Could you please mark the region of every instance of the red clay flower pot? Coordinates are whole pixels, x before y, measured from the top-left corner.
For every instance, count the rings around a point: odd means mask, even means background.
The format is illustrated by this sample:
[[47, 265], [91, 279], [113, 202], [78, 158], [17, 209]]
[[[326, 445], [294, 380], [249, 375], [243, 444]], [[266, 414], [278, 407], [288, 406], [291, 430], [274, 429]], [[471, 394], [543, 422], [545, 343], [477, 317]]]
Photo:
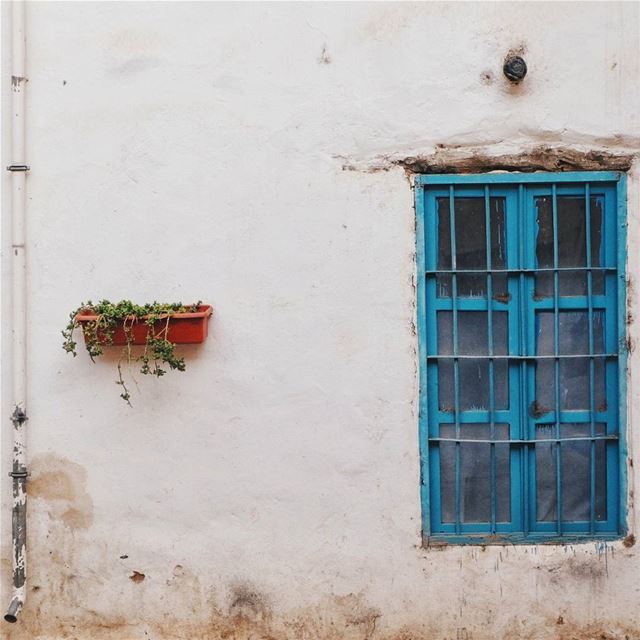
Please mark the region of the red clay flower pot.
[[[208, 321], [212, 313], [212, 307], [208, 305], [201, 305], [196, 312], [176, 313], [164, 316], [154, 324], [155, 335], [166, 339], [175, 344], [196, 344], [204, 342], [208, 334]], [[149, 328], [147, 324], [134, 316], [117, 324], [113, 334], [113, 342], [108, 342], [103, 330], [98, 329], [98, 340], [104, 345], [123, 346], [127, 344], [127, 338], [124, 327], [125, 321], [133, 339], [131, 343], [135, 345], [145, 345]], [[86, 342], [88, 338], [88, 330], [87, 323], [98, 321], [98, 316], [87, 310], [76, 315], [76, 321], [80, 323]]]

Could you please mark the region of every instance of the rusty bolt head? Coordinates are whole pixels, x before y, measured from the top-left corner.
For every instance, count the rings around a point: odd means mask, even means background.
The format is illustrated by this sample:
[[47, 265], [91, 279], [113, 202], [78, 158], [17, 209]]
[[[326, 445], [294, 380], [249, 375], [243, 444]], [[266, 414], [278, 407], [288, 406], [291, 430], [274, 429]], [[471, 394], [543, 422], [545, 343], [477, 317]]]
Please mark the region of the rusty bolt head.
[[503, 72], [510, 82], [517, 83], [525, 78], [527, 71], [527, 66], [525, 60], [519, 56], [513, 55], [507, 57], [504, 63]]

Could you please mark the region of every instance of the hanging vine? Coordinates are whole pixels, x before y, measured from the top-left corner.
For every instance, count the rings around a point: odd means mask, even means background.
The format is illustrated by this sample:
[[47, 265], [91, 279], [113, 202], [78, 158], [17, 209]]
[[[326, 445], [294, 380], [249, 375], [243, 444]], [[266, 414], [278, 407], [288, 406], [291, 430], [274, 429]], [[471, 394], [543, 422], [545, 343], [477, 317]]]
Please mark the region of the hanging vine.
[[[131, 394], [123, 376], [122, 367], [123, 361], [129, 365], [138, 364], [140, 373], [160, 377], [166, 374], [168, 370], [184, 371], [186, 367], [184, 358], [176, 356], [175, 349], [176, 345], [168, 339], [169, 324], [172, 316], [177, 313], [192, 313], [198, 311], [201, 301], [193, 305], [184, 305], [180, 302], [165, 304], [155, 302], [138, 306], [127, 299], [116, 303], [105, 300], [95, 303], [90, 301], [83, 303], [70, 314], [68, 324], [62, 332], [63, 338], [63, 349], [75, 357], [77, 353], [77, 343], [74, 339], [74, 331], [82, 325], [86, 349], [92, 361], [104, 353], [104, 347], [113, 345], [113, 337], [117, 327], [121, 324], [127, 340], [117, 364], [118, 379], [114, 382], [121, 387], [120, 397], [131, 406]], [[134, 350], [133, 328], [139, 323], [144, 323], [147, 328], [145, 344], [138, 350]], [[82, 322], [78, 320], [78, 315], [94, 315], [97, 319]]]

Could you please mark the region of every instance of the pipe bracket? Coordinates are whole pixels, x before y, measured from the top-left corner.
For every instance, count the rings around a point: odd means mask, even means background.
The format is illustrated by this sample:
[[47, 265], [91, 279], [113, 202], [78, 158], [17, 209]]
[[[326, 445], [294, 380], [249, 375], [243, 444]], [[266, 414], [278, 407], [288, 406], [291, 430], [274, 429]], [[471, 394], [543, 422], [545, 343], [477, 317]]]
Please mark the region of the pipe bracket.
[[25, 469], [24, 471], [12, 471], [8, 473], [8, 477], [9, 476], [15, 479], [16, 478], [26, 478], [28, 477], [28, 473]]
[[19, 172], [25, 172], [30, 170], [29, 166], [25, 164], [13, 164], [6, 167], [7, 171], [14, 172], [18, 171]]
[[11, 419], [14, 425], [21, 425], [26, 422], [28, 418], [24, 410], [17, 406], [16, 406], [12, 414]]

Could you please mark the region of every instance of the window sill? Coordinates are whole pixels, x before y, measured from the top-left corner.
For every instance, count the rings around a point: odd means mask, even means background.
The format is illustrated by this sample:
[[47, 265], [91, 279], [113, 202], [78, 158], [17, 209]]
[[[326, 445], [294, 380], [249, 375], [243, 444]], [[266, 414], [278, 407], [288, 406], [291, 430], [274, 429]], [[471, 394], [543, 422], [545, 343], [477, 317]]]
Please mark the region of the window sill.
[[530, 533], [526, 535], [522, 533], [511, 533], [509, 534], [476, 534], [454, 535], [445, 534], [440, 535], [422, 536], [422, 547], [426, 549], [436, 549], [454, 546], [464, 546], [468, 545], [485, 546], [541, 545], [557, 545], [580, 544], [596, 542], [622, 541], [626, 534], [620, 533], [581, 534], [571, 533], [563, 535], [544, 533]]

